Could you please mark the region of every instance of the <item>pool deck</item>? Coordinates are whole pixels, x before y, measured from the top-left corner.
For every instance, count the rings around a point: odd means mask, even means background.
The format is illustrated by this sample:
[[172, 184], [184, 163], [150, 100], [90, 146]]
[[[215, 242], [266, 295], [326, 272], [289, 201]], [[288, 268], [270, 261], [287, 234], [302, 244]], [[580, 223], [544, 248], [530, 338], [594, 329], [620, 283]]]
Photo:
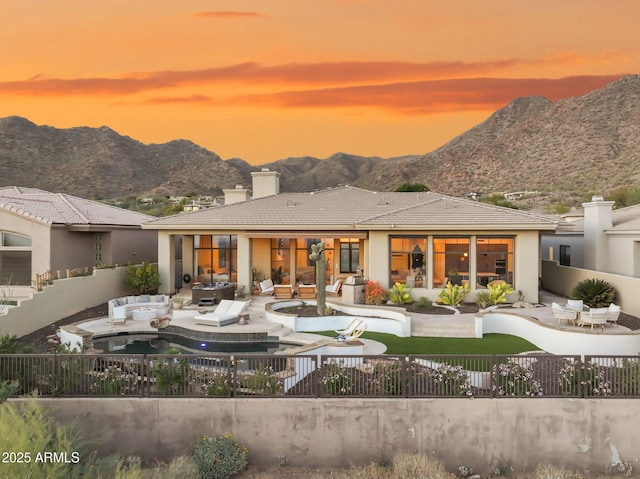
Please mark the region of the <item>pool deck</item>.
[[[174, 310], [170, 323], [172, 327], [184, 328], [193, 332], [216, 336], [220, 334], [239, 335], [251, 335], [251, 333], [265, 333], [271, 337], [276, 337], [282, 342], [305, 345], [320, 341], [326, 341], [327, 337], [314, 334], [294, 332], [279, 324], [267, 320], [265, 314], [265, 305], [276, 300], [269, 296], [252, 296], [251, 303], [246, 311], [249, 315], [249, 321], [245, 324], [235, 323], [220, 327], [196, 324], [194, 317], [203, 308], [192, 308], [186, 307], [180, 310]], [[455, 336], [460, 333], [462, 337], [469, 336], [466, 332], [475, 330], [475, 313], [454, 315], [450, 314], [439, 315], [411, 313], [412, 328], [412, 336]], [[147, 321], [128, 320], [123, 324], [110, 324], [108, 318], [99, 318], [93, 320], [76, 323], [73, 327], [97, 336], [116, 335], [120, 333], [150, 333], [159, 332]], [[562, 304], [566, 303], [566, 298], [561, 298], [543, 291], [540, 299], [544, 305], [533, 308], [513, 309], [508, 310], [523, 316], [528, 316], [555, 328], [563, 330], [572, 330], [590, 333], [589, 329], [571, 325], [567, 323], [559, 325], [553, 317], [550, 305], [554, 301]], [[360, 339], [364, 345], [364, 355], [384, 354], [386, 348], [380, 342], [364, 339]], [[621, 326], [607, 326], [604, 333], [599, 332], [593, 334], [616, 334], [628, 332], [628, 328]], [[190, 290], [183, 290], [179, 294], [190, 301]], [[329, 301], [340, 302], [341, 298], [332, 297]]]

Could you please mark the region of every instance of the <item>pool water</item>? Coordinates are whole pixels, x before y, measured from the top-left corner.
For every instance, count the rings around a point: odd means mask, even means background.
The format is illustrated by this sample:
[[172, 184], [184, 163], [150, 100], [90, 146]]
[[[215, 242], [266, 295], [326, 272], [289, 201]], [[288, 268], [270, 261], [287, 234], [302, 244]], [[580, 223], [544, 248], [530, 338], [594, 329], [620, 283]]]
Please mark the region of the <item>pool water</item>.
[[215, 353], [227, 354], [234, 353], [242, 353], [271, 354], [297, 345], [273, 341], [251, 342], [231, 342], [209, 341], [193, 339], [174, 334], [154, 333], [150, 334], [133, 334], [94, 338], [93, 345], [95, 349], [110, 353], [125, 354], [167, 354], [171, 348], [175, 349], [184, 354]]

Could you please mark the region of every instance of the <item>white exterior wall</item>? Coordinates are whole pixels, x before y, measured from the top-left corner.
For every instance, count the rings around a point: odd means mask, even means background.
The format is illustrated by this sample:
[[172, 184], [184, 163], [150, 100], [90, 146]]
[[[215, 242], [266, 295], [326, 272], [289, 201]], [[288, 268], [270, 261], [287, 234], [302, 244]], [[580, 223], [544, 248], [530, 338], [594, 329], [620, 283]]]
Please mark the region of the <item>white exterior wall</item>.
[[365, 278], [374, 281], [379, 281], [383, 287], [390, 288], [390, 276], [389, 272], [390, 268], [389, 231], [371, 231], [369, 234], [369, 254], [366, 259], [367, 265], [365, 269]]
[[[584, 266], [584, 239], [582, 235], [571, 235], [560, 234], [556, 235], [541, 235], [541, 248], [540, 255], [541, 259], [559, 262], [560, 250], [560, 246], [563, 245], [570, 246], [570, 266], [581, 268]], [[548, 253], [551, 246], [553, 249], [553, 255], [550, 259]]]
[[608, 239], [605, 230], [612, 227], [612, 208], [615, 202], [607, 201], [594, 201], [582, 204], [584, 211], [584, 233], [585, 249], [584, 268], [606, 272], [610, 272], [608, 265]]
[[529, 232], [521, 232], [517, 234], [515, 243], [514, 286], [515, 292], [520, 291], [524, 294], [525, 301], [534, 302], [538, 302], [539, 280], [541, 275], [540, 258], [539, 254], [540, 246], [539, 234], [536, 230]]
[[635, 276], [634, 271], [634, 264], [636, 255], [634, 249], [638, 239], [626, 236], [608, 235], [608, 261], [607, 268], [603, 271], [620, 275], [631, 276]]

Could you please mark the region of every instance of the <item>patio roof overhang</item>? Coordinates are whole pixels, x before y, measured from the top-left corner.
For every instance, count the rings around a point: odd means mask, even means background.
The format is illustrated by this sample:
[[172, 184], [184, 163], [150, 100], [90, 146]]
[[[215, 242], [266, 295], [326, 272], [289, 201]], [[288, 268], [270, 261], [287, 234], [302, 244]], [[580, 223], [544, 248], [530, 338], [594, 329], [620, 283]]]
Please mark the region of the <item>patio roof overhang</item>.
[[262, 230], [250, 230], [246, 232], [246, 236], [250, 238], [321, 238], [325, 237], [340, 238], [351, 238], [368, 239], [368, 231], [340, 230], [272, 230], [268, 231]]

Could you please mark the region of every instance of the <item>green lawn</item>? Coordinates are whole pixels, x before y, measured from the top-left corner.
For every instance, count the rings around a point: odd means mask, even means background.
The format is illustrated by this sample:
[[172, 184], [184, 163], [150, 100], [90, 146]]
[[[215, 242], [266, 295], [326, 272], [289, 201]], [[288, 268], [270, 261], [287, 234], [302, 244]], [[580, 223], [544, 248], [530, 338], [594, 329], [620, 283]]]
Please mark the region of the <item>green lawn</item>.
[[[391, 334], [371, 332], [367, 332], [361, 337], [381, 342], [387, 346], [386, 354], [400, 354], [404, 355], [421, 354], [515, 354], [527, 351], [540, 350], [537, 346], [519, 337], [501, 334], [485, 334], [482, 339], [470, 338], [411, 337], [403, 338]], [[332, 337], [337, 334], [333, 331], [314, 332], [312, 333]]]

